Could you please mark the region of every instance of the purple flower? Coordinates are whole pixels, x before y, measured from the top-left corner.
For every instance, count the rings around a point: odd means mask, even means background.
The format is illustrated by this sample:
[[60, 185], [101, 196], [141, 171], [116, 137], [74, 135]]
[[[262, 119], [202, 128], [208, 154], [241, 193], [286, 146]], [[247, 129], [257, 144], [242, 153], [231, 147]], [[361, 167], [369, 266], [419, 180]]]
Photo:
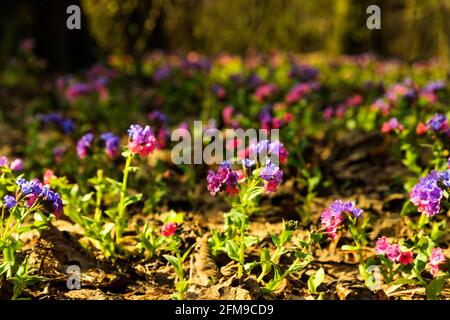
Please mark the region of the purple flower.
[[94, 136], [92, 133], [88, 133], [81, 137], [82, 138], [78, 141], [76, 149], [78, 156], [82, 159], [84, 159], [85, 158], [87, 154], [89, 149], [91, 149]]
[[437, 113], [427, 122], [427, 126], [430, 130], [431, 129], [436, 132], [443, 132], [447, 130], [448, 128], [448, 121], [445, 115]]
[[278, 185], [282, 182], [283, 174], [283, 173], [279, 167], [267, 160], [266, 163], [265, 167], [263, 167], [259, 173], [259, 177], [264, 180], [265, 180], [265, 191], [268, 192], [275, 192], [277, 189]]
[[287, 162], [288, 152], [284, 146], [283, 144], [278, 141], [275, 141], [270, 143], [268, 149], [270, 153], [271, 156], [273, 156], [282, 163], [286, 163]]
[[244, 166], [248, 169], [250, 169], [254, 164], [255, 166], [255, 161], [250, 159], [244, 159], [243, 162]]
[[65, 134], [70, 134], [74, 132], [75, 128], [75, 123], [70, 119], [63, 119], [60, 125], [62, 129]]
[[337, 232], [339, 228], [344, 220], [343, 213], [346, 212], [351, 213], [355, 218], [359, 218], [363, 211], [355, 206], [355, 202], [344, 202], [341, 200], [335, 200], [331, 205], [322, 212], [321, 218], [321, 222], [322, 226], [333, 240], [337, 237]]
[[3, 156], [1, 157], [0, 158], [0, 167], [7, 167], [8, 160], [7, 157]]
[[110, 132], [106, 132], [101, 135], [101, 137], [105, 142], [105, 151], [107, 155], [111, 158], [115, 158], [119, 153], [119, 144], [120, 140], [118, 136], [115, 135]]
[[3, 199], [4, 205], [8, 208], [10, 209], [16, 206], [17, 203], [15, 197], [14, 197], [10, 195], [6, 195]]
[[231, 163], [228, 161], [224, 161], [219, 167], [218, 171], [209, 170], [207, 178], [207, 188], [211, 195], [215, 196], [214, 195], [218, 193], [224, 186], [227, 193], [233, 195], [239, 192], [237, 187], [238, 183], [238, 174], [234, 171], [231, 170]]
[[158, 110], [156, 110], [154, 111], [149, 113], [148, 116], [149, 120], [152, 121], [162, 124], [163, 124], [167, 123], [169, 119], [168, 119], [167, 115], [162, 112]]
[[132, 154], [138, 154], [143, 157], [147, 156], [148, 154], [153, 152], [155, 148], [156, 143], [156, 139], [151, 128], [148, 125], [143, 128], [139, 125], [135, 124], [131, 125], [128, 131], [129, 135], [128, 148]]
[[438, 185], [439, 175], [436, 171], [432, 171], [431, 173], [424, 178], [420, 178], [419, 183], [415, 185], [412, 189], [410, 193], [411, 201], [414, 205], [418, 206], [418, 211], [424, 213], [430, 217], [435, 215], [439, 213], [440, 209], [440, 202], [443, 196], [443, 191]]

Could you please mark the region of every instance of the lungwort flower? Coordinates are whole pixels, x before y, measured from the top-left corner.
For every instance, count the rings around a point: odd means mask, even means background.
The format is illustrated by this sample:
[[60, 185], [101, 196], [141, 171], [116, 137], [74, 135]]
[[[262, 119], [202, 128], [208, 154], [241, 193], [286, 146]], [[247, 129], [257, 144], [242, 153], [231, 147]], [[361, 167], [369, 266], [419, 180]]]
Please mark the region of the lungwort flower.
[[110, 132], [106, 132], [101, 135], [101, 138], [104, 140], [105, 144], [105, 151], [109, 158], [114, 158], [118, 155], [120, 150], [119, 145], [120, 140], [118, 136], [115, 135]]
[[128, 148], [132, 154], [138, 154], [143, 157], [144, 157], [153, 152], [155, 148], [156, 143], [156, 139], [151, 128], [148, 125], [143, 128], [139, 125], [135, 124], [131, 125], [128, 131], [129, 135]]
[[410, 193], [411, 201], [414, 205], [418, 206], [418, 211], [424, 213], [428, 216], [431, 217], [439, 213], [440, 209], [440, 202], [443, 196], [443, 192], [438, 183], [440, 176], [438, 172], [433, 171], [424, 178], [420, 178], [419, 183], [415, 185], [412, 189]]
[[92, 148], [92, 144], [94, 137], [95, 136], [91, 133], [88, 133], [81, 137], [81, 138], [77, 143], [76, 149], [77, 155], [81, 158], [79, 159], [84, 159], [87, 155], [89, 150]]
[[329, 235], [331, 239], [335, 239], [337, 236], [337, 232], [344, 220], [344, 214], [348, 213], [352, 215], [357, 219], [362, 214], [363, 210], [356, 207], [354, 202], [345, 202], [341, 200], [335, 200], [331, 205], [322, 212], [321, 218], [321, 222], [322, 226]]

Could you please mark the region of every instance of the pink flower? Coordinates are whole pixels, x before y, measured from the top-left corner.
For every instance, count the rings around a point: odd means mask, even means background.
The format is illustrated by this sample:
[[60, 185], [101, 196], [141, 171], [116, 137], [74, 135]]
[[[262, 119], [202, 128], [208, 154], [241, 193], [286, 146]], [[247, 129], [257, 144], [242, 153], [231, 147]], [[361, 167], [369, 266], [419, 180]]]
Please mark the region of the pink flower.
[[386, 254], [389, 259], [390, 260], [394, 262], [398, 262], [401, 254], [400, 248], [398, 244], [394, 244], [396, 245], [389, 245], [387, 249], [386, 250]]
[[403, 125], [400, 124], [396, 118], [391, 118], [390, 120], [384, 123], [383, 124], [381, 130], [382, 133], [389, 133], [392, 131], [396, 130], [403, 131], [404, 129]]
[[23, 169], [23, 161], [20, 159], [15, 159], [10, 165], [10, 169], [14, 171], [22, 171]]
[[403, 252], [400, 254], [399, 261], [402, 265], [408, 265], [412, 263], [413, 263], [413, 255], [411, 251], [406, 251], [408, 252]]
[[441, 248], [433, 248], [430, 255], [430, 262], [429, 260], [430, 271], [434, 278], [436, 276], [440, 269], [440, 265], [447, 261], [443, 253]]
[[387, 237], [383, 236], [377, 240], [376, 245], [376, 250], [377, 254], [381, 254], [383, 255], [385, 254], [387, 249], [389, 246], [390, 245], [388, 240]]
[[323, 112], [323, 117], [325, 121], [330, 121], [333, 116], [334, 110], [332, 106], [328, 106]]
[[153, 152], [156, 146], [156, 139], [151, 128], [148, 125], [143, 128], [139, 125], [135, 124], [131, 125], [128, 131], [129, 135], [128, 148], [132, 154], [138, 154], [143, 157], [147, 156], [148, 154]]
[[229, 105], [224, 108], [222, 112], [222, 119], [225, 125], [226, 126], [230, 126], [232, 123], [232, 117], [234, 109], [233, 107]]
[[425, 134], [427, 130], [427, 126], [423, 123], [421, 122], [417, 125], [416, 130], [416, 134], [420, 136]]
[[44, 185], [50, 185], [51, 180], [57, 177], [52, 170], [48, 169], [44, 172], [43, 181]]
[[178, 227], [177, 223], [173, 223], [174, 222], [170, 223], [166, 223], [162, 228], [161, 233], [164, 237], [168, 237], [173, 236]]

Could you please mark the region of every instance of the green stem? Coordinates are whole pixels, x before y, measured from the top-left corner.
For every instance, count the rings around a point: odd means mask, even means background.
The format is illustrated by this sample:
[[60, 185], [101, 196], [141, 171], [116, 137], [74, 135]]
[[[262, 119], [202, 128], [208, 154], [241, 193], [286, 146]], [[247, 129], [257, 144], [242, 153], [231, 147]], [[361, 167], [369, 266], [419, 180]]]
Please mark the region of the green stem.
[[419, 280], [419, 281], [425, 288], [427, 285], [427, 283], [426, 282], [417, 270], [415, 266], [412, 270], [416, 276]]
[[244, 207], [242, 207], [242, 217], [240, 234], [240, 238], [239, 259], [238, 272], [237, 274], [238, 278], [241, 278], [244, 272], [244, 268], [245, 256], [244, 257], [245, 251], [245, 242], [244, 244], [245, 239], [246, 223], [245, 224], [246, 216], [246, 211]]
[[94, 219], [96, 223], [99, 223], [101, 219], [102, 214], [101, 209], [101, 203], [103, 195], [102, 192], [102, 188], [103, 172], [102, 170], [98, 170], [97, 173], [97, 182], [98, 184], [96, 190], [96, 206]]
[[129, 171], [130, 166], [132, 158], [132, 154], [129, 154], [126, 160], [126, 161], [123, 173], [123, 179], [121, 187], [120, 198], [119, 206], [118, 210], [118, 214], [116, 223], [118, 228], [117, 231], [117, 240], [121, 238], [124, 230], [123, 223], [124, 218], [125, 214], [125, 201]]

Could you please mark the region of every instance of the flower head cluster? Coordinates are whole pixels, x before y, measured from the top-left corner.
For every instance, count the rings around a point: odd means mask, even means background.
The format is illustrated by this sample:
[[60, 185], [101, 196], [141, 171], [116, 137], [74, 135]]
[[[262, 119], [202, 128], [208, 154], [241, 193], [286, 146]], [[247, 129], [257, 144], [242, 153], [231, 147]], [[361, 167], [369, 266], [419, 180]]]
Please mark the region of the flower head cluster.
[[427, 128], [436, 132], [447, 132], [449, 128], [448, 124], [448, 120], [445, 115], [438, 113], [436, 113], [427, 123]]
[[71, 134], [75, 129], [75, 124], [72, 119], [68, 118], [64, 118], [60, 113], [54, 112], [50, 112], [52, 113], [44, 114], [38, 114], [37, 117], [41, 122], [41, 123], [45, 125], [46, 124], [51, 123], [55, 125], [65, 134]]
[[262, 84], [256, 88], [255, 95], [255, 97], [256, 101], [260, 102], [265, 101], [269, 99], [274, 96], [277, 91], [278, 90], [276, 85], [272, 84]]
[[173, 235], [174, 235], [178, 227], [177, 223], [171, 222], [169, 222], [164, 225], [161, 230], [161, 234], [165, 237], [169, 237]]
[[288, 158], [288, 152], [282, 143], [275, 141], [271, 142], [268, 140], [261, 140], [260, 142], [249, 145], [249, 159], [255, 159], [259, 160], [264, 163], [265, 159], [270, 156], [272, 161], [273, 162], [277, 162], [286, 163]]
[[18, 158], [14, 160], [9, 164], [8, 163], [8, 158], [4, 156], [0, 157], [0, 167], [5, 167], [10, 169], [14, 171], [22, 171], [23, 169], [23, 163], [22, 159]]
[[3, 199], [3, 202], [6, 207], [10, 209], [16, 206], [17, 203], [16, 198], [10, 195], [6, 195]]
[[401, 263], [403, 265], [408, 265], [413, 263], [413, 253], [410, 251], [402, 251], [398, 244], [391, 244], [388, 239], [384, 236], [383, 236], [377, 240], [376, 245], [376, 251], [378, 255], [385, 255], [390, 261], [395, 262]]
[[337, 237], [337, 232], [339, 228], [342, 224], [344, 220], [344, 213], [349, 213], [356, 218], [360, 217], [363, 212], [363, 210], [356, 207], [354, 202], [345, 202], [341, 200], [335, 200], [331, 205], [322, 212], [321, 219], [321, 224], [331, 238], [334, 239]]
[[135, 124], [131, 125], [128, 131], [129, 135], [128, 148], [132, 154], [138, 154], [143, 157], [144, 157], [153, 152], [155, 148], [156, 140], [152, 130], [148, 125], [143, 128], [139, 125]]
[[446, 262], [446, 259], [443, 253], [441, 248], [432, 248], [429, 261], [430, 271], [434, 278], [435, 277], [439, 271], [442, 264]]
[[443, 196], [443, 192], [441, 188], [438, 183], [442, 177], [444, 184], [448, 183], [450, 186], [450, 180], [445, 180], [449, 177], [449, 172], [445, 171], [440, 173], [436, 171], [433, 171], [424, 178], [420, 178], [419, 183], [415, 185], [412, 189], [410, 193], [411, 201], [414, 205], [418, 206], [418, 211], [424, 213], [430, 217], [435, 215], [439, 213], [440, 209], [440, 202]]
[[231, 163], [225, 160], [219, 167], [218, 171], [209, 170], [207, 177], [207, 188], [211, 195], [215, 196], [214, 195], [223, 189], [230, 195], [236, 195], [239, 191], [237, 187], [241, 173], [240, 171], [233, 171], [231, 168]]
[[48, 185], [42, 185], [39, 179], [35, 179], [28, 181], [22, 178], [18, 178], [16, 182], [20, 189], [19, 197], [23, 196], [27, 199], [26, 206], [31, 207], [38, 201], [42, 200], [52, 205], [53, 211], [56, 218], [59, 218], [63, 212], [63, 205], [61, 197], [57, 192], [52, 191]]
[[287, 94], [284, 100], [288, 103], [296, 103], [308, 94], [313, 90], [313, 86], [311, 84], [307, 83], [299, 83], [292, 87]]
[[87, 156], [88, 152], [92, 147], [94, 136], [92, 133], [87, 133], [80, 138], [77, 143], [76, 150], [78, 156], [82, 159], [83, 159]]
[[282, 181], [283, 176], [283, 172], [279, 167], [274, 164], [268, 159], [267, 159], [264, 168], [263, 166], [261, 170], [259, 173], [259, 177], [264, 180], [265, 180], [264, 184], [265, 190], [267, 193], [272, 192], [276, 192], [278, 186]]
[[389, 133], [395, 130], [401, 131], [405, 130], [404, 129], [403, 125], [398, 122], [397, 118], [393, 117], [395, 118], [392, 118], [388, 121], [384, 123], [383, 124], [381, 130], [382, 133]]

